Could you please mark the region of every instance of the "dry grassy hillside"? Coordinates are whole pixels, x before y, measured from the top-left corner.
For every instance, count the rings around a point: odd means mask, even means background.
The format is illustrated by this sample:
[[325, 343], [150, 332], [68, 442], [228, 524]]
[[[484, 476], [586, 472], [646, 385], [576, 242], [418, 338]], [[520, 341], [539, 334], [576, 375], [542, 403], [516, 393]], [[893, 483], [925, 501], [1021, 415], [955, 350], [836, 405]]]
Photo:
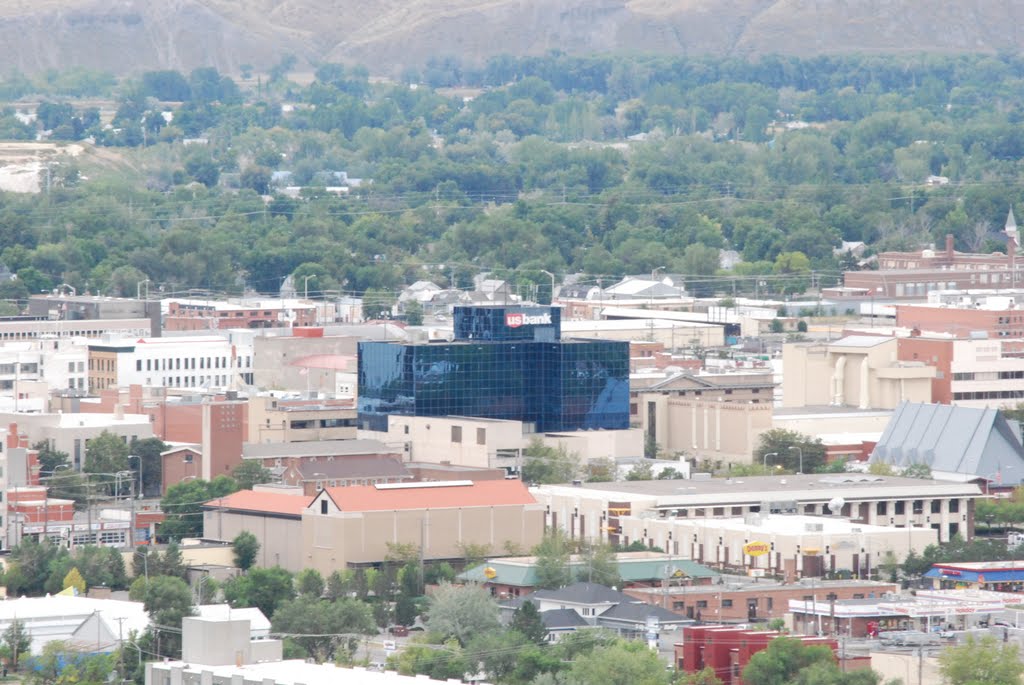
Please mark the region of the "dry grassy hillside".
[[265, 69], [287, 51], [308, 59], [360, 60], [377, 73], [394, 72], [401, 64], [418, 63], [430, 55], [457, 54], [470, 61], [498, 53], [533, 54], [557, 48], [569, 52], [654, 51], [672, 54], [741, 54], [779, 52], [803, 55], [839, 51], [990, 51], [1021, 48], [1024, 4], [1016, 0], [749, 0], [391, 0], [340, 2], [321, 0], [81, 0], [0, 0], [0, 44], [5, 45], [8, 66], [30, 71], [79, 65], [126, 71], [163, 67], [187, 69], [208, 63], [229, 71], [246, 62]]

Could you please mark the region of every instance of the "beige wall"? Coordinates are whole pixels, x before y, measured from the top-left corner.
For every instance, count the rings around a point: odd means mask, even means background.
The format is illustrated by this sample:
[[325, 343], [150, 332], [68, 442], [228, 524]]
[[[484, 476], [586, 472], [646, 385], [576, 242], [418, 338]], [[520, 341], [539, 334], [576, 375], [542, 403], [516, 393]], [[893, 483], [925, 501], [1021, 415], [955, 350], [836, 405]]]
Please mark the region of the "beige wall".
[[[305, 410], [298, 406], [269, 397], [251, 397], [248, 408], [248, 442], [255, 443], [288, 442], [327, 440], [354, 439], [357, 435], [357, 429], [354, 424], [357, 412], [354, 407], [337, 407]], [[337, 427], [320, 427], [319, 422], [328, 419], [351, 419], [353, 426]], [[306, 421], [312, 422], [309, 428], [293, 427], [293, 422]]]
[[557, 448], [564, 446], [568, 452], [578, 454], [582, 460], [642, 456], [644, 451], [644, 432], [639, 429], [622, 430], [582, 431], [576, 432], [543, 434], [541, 438], [543, 444]]
[[[860, 555], [860, 565], [865, 563], [865, 555], [870, 555], [870, 567], [875, 568], [889, 550], [902, 561], [912, 549], [919, 552], [938, 541], [937, 531], [927, 528], [900, 529], [869, 526], [852, 526], [849, 532], [820, 533], [803, 531], [804, 518], [794, 519], [792, 526], [795, 530], [783, 532], [763, 532], [755, 526], [741, 527], [717, 525], [715, 519], [644, 519], [631, 516], [621, 518], [621, 544], [628, 544], [638, 539], [661, 547], [667, 551], [711, 564], [729, 563], [735, 566], [766, 569], [770, 572], [783, 572], [785, 560], [795, 561], [797, 572], [802, 570], [802, 551], [815, 549], [824, 558], [826, 572], [832, 568], [852, 570], [855, 566], [854, 555]], [[774, 552], [758, 557], [749, 557], [742, 554], [742, 547], [750, 541], [767, 542], [774, 546]]]
[[[254, 384], [260, 388], [293, 390], [303, 392], [308, 390], [334, 394], [354, 395], [357, 347], [358, 339], [346, 336], [302, 337], [278, 336], [256, 336], [253, 341], [253, 366]], [[312, 368], [304, 375], [300, 373], [302, 360], [315, 355], [333, 355], [350, 358], [349, 368], [336, 370]], [[347, 389], [353, 392], [342, 392]]]
[[897, 358], [898, 341], [894, 338], [885, 340], [869, 348], [816, 343], [792, 343], [783, 346], [783, 406], [792, 407], [835, 405], [865, 408], [893, 408], [902, 401], [931, 402], [931, 381], [935, 374], [935, 369], [916, 362], [900, 362]]
[[[460, 558], [459, 543], [484, 544], [499, 553], [509, 541], [524, 549], [533, 548], [543, 536], [544, 512], [537, 506], [511, 506], [349, 513], [338, 512], [329, 502], [329, 512], [326, 516], [312, 510], [303, 513], [302, 536], [304, 551], [303, 566], [315, 568], [326, 575], [349, 564], [367, 564], [381, 562], [388, 555], [388, 543], [409, 543], [418, 547], [423, 543], [425, 559]], [[319, 500], [312, 505], [319, 508]]]
[[790, 414], [775, 414], [772, 419], [772, 427], [794, 431], [811, 436], [840, 433], [882, 433], [890, 421], [892, 412], [887, 410], [864, 412], [834, 412], [816, 413], [812, 411], [806, 413]]
[[[359, 437], [377, 439], [404, 452], [406, 461], [412, 461], [483, 468], [495, 466], [514, 466], [497, 457], [498, 450], [517, 450], [524, 446], [523, 423], [516, 421], [488, 420], [463, 417], [416, 417], [391, 415], [389, 419], [389, 429], [388, 433], [365, 431], [359, 431]], [[453, 426], [461, 429], [460, 442], [453, 442]], [[478, 429], [483, 431], [482, 436], [478, 434]]]
[[[241, 532], [248, 531], [255, 535], [260, 544], [256, 565], [266, 567], [279, 566], [293, 572], [301, 571], [304, 567], [302, 520], [254, 515], [246, 515], [220, 510], [204, 510], [204, 538], [229, 542]], [[227, 546], [227, 565], [234, 565], [230, 548]]]
[[871, 669], [880, 674], [882, 682], [900, 681], [905, 685], [932, 685], [944, 682], [941, 672], [938, 659], [933, 656], [926, 656], [922, 657], [915, 651], [911, 653], [875, 652], [870, 653]]
[[655, 404], [655, 439], [664, 451], [670, 454], [681, 453], [715, 461], [749, 463], [761, 433], [772, 428], [772, 405], [710, 401], [694, 398], [669, 396], [658, 393], [640, 393], [638, 409], [644, 434], [649, 430], [649, 403]]
[[[389, 419], [389, 431], [385, 433], [360, 431], [360, 437], [377, 439], [397, 449], [401, 445], [407, 461], [411, 461], [482, 468], [503, 468], [515, 470], [520, 466], [519, 451], [528, 446], [533, 438], [538, 438], [546, 445], [554, 447], [564, 446], [569, 452], [579, 455], [582, 460], [639, 456], [643, 454], [643, 432], [635, 429], [615, 431], [587, 431], [541, 434], [524, 434], [522, 421], [477, 419], [465, 417], [412, 417], [391, 415]], [[461, 429], [460, 442], [454, 442], [453, 426]]]
[[668, 349], [690, 347], [695, 340], [702, 347], [724, 347], [724, 326], [680, 323], [673, 324], [665, 320], [655, 319], [652, 327], [649, 320], [636, 320], [633, 326], [610, 327], [602, 321], [563, 321], [563, 338], [614, 340], [627, 341], [647, 341], [661, 343]]

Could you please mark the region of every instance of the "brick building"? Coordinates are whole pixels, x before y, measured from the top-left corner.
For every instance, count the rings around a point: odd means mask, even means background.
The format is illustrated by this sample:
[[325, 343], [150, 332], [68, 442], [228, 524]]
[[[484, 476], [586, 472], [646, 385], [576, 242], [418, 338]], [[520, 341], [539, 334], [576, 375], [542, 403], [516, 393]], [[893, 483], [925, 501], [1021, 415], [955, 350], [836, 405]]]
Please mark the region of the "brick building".
[[669, 585], [665, 587], [627, 588], [623, 591], [644, 602], [657, 605], [698, 621], [724, 623], [765, 622], [784, 617], [790, 613], [790, 600], [825, 601], [847, 599], [879, 598], [888, 593], [896, 592], [898, 588], [895, 584], [860, 580], [838, 580], [834, 581], [806, 579], [795, 583], [781, 583], [773, 580], [751, 579], [735, 576], [722, 583], [683, 585]]
[[[684, 626], [683, 631], [683, 642], [675, 644], [675, 663], [677, 670], [688, 673], [695, 673], [707, 668], [713, 669], [715, 676], [725, 685], [743, 685], [742, 673], [753, 655], [768, 647], [769, 643], [781, 635], [775, 631], [753, 630], [720, 626]], [[822, 637], [798, 637], [806, 645], [824, 645], [836, 652], [838, 645], [835, 640]], [[853, 668], [870, 668], [870, 660], [865, 658], [858, 660], [847, 660], [843, 667], [844, 671]]]
[[166, 311], [164, 315], [164, 331], [202, 331], [214, 329], [243, 328], [257, 329], [264, 328], [284, 328], [316, 325], [316, 304], [302, 300], [240, 298], [223, 301], [219, 300], [177, 299], [164, 300]]

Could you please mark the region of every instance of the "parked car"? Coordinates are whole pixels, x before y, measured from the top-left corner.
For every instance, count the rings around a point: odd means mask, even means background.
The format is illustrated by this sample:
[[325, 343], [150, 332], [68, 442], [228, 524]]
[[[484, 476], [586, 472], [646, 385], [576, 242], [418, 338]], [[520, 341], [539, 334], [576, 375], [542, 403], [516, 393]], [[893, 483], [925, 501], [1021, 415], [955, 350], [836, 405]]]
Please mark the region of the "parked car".
[[409, 628], [403, 625], [395, 625], [390, 627], [389, 632], [393, 635], [397, 637], [407, 637], [409, 633]]

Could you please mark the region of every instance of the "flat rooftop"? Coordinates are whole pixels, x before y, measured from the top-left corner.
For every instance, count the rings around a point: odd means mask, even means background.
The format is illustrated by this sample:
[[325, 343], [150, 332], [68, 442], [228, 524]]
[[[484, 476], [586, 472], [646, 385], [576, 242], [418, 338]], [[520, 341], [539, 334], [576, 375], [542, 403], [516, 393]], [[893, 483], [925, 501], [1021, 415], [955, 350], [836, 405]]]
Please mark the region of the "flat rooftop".
[[541, 485], [532, 490], [539, 495], [547, 494], [609, 500], [649, 500], [656, 507], [729, 505], [743, 502], [782, 501], [826, 501], [839, 495], [848, 500], [890, 498], [910, 498], [924, 496], [976, 496], [982, 493], [976, 484], [850, 473], [845, 474], [813, 474], [727, 478], [634, 481], [603, 483], [584, 483], [580, 485]]

